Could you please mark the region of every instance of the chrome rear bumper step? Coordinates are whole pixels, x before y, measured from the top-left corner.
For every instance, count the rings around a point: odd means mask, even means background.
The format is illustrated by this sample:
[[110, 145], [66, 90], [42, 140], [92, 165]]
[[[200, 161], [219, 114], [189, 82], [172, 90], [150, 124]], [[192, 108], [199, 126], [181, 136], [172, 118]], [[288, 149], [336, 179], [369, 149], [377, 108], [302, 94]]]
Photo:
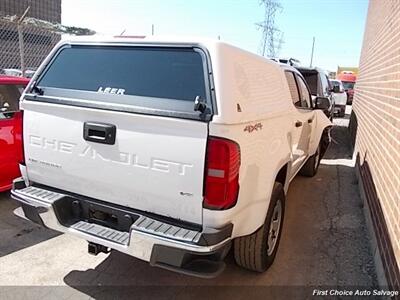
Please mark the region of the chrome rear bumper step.
[[177, 240], [187, 242], [196, 243], [200, 240], [201, 233], [197, 231], [191, 230], [161, 222], [145, 216], [141, 216], [131, 227], [135, 230], [160, 236]]
[[[201, 232], [165, 223], [143, 215], [137, 214], [136, 221], [132, 224], [131, 229], [145, 233], [165, 238], [172, 239], [182, 242], [197, 244], [201, 236]], [[127, 245], [129, 241], [129, 232], [116, 230], [97, 224], [81, 220], [69, 226], [72, 229], [112, 241], [123, 245]], [[48, 205], [50, 205], [66, 196], [61, 193], [50, 191], [37, 187], [30, 186], [20, 189], [16, 189], [11, 192], [16, 196], [25, 197], [33, 201], [39, 201]]]
[[22, 189], [14, 190], [13, 189], [13, 193], [22, 195], [39, 201], [48, 203], [52, 203], [64, 197], [64, 195], [59, 193], [42, 189], [37, 187], [30, 186]]
[[123, 245], [128, 245], [129, 239], [129, 232], [123, 232], [113, 229], [96, 224], [80, 221], [68, 227], [72, 229], [79, 231], [104, 239]]
[[[58, 231], [72, 234], [88, 241], [89, 245], [89, 253], [95, 254], [113, 249], [141, 259], [148, 262], [152, 265], [195, 276], [211, 278], [222, 272], [224, 266], [223, 259], [229, 250], [233, 226], [231, 222], [222, 228], [203, 228], [197, 231], [194, 226], [180, 225], [179, 220], [165, 221], [138, 211], [125, 209], [99, 200], [74, 195], [67, 192], [61, 192], [37, 186], [26, 186], [24, 180], [20, 178], [15, 180], [12, 191], [12, 198], [20, 202], [26, 217], [34, 222]], [[130, 221], [127, 226], [120, 222], [124, 218]], [[106, 218], [100, 214], [95, 213], [103, 211]], [[107, 216], [112, 217], [112, 221], [107, 221]], [[100, 222], [113, 222], [110, 225]], [[88, 207], [91, 211], [88, 215]]]

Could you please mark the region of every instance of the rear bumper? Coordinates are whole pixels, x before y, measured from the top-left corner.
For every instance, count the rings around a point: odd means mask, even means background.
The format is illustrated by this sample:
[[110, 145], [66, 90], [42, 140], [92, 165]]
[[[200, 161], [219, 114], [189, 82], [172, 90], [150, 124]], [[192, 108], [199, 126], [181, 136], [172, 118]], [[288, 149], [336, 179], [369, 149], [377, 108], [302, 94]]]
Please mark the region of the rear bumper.
[[[185, 227], [181, 227], [178, 222], [173, 224], [161, 221], [135, 211], [125, 217], [132, 221], [127, 230], [121, 230], [109, 227], [104, 224], [93, 222], [91, 220], [79, 218], [75, 208], [77, 202], [79, 207], [85, 207], [87, 200], [79, 199], [74, 196], [63, 194], [41, 187], [26, 187], [23, 179], [16, 179], [11, 192], [13, 198], [20, 203], [26, 217], [34, 222], [57, 231], [68, 233], [84, 239], [91, 243], [98, 244], [127, 254], [148, 262], [152, 265], [194, 276], [209, 278], [214, 277], [221, 273], [225, 266], [223, 260], [230, 247], [232, 223], [220, 229], [204, 228], [199, 231]], [[118, 208], [111, 208], [113, 212], [118, 213]], [[89, 202], [88, 207], [93, 208], [94, 203]]]

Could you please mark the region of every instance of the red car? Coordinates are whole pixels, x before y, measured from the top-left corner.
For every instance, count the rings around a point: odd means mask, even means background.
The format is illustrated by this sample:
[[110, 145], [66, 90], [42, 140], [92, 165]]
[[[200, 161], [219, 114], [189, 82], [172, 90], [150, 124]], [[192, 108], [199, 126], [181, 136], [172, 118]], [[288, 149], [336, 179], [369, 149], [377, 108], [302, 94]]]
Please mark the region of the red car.
[[22, 113], [19, 109], [19, 99], [23, 90], [28, 83], [29, 79], [19, 77], [1, 76], [0, 74], [0, 192], [10, 189], [12, 184], [13, 179], [20, 176], [19, 166], [19, 162], [23, 160], [22, 143]]

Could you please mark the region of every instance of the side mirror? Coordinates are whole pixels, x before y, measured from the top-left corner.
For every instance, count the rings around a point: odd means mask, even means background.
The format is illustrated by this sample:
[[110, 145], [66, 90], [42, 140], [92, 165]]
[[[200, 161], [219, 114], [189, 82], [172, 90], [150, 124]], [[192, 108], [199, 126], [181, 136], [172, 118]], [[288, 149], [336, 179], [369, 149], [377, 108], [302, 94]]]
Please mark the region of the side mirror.
[[340, 93], [341, 91], [340, 92], [340, 87], [336, 85], [336, 86], [333, 87], [333, 93]]
[[329, 98], [323, 97], [317, 97], [315, 103], [315, 109], [319, 109], [326, 110], [330, 108], [331, 104]]

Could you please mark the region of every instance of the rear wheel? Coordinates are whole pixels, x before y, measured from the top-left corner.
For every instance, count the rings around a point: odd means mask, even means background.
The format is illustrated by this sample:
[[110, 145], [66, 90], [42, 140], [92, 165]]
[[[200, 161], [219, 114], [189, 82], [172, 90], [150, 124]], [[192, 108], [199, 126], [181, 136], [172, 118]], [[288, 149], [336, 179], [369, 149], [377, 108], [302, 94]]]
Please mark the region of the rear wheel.
[[316, 175], [320, 163], [321, 155], [321, 143], [320, 143], [317, 148], [316, 153], [308, 159], [306, 163], [304, 165], [299, 172], [300, 175], [308, 177], [312, 177]]
[[236, 238], [234, 241], [234, 255], [236, 263], [240, 266], [247, 269], [258, 272], [264, 272], [271, 266], [275, 258], [278, 248], [281, 235], [285, 208], [285, 196], [282, 184], [275, 182], [267, 215], [264, 223], [262, 227], [252, 234], [247, 236]]

